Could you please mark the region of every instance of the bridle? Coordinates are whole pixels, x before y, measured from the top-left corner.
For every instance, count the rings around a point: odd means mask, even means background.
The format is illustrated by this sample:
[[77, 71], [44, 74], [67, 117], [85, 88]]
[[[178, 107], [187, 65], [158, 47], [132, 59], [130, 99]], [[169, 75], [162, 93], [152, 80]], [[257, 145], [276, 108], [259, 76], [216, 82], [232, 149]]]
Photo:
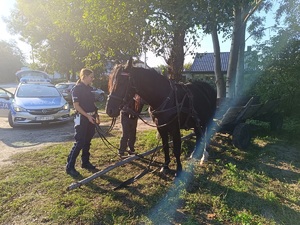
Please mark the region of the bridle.
[[[127, 78], [126, 86], [126, 90], [124, 96], [125, 97], [117, 96], [116, 94], [112, 93], [109, 95], [108, 94], [108, 98], [111, 98], [117, 100], [120, 104], [119, 109], [121, 109], [129, 102], [131, 97], [133, 97], [134, 94], [133, 89], [132, 80], [130, 74], [131, 73], [125, 72], [121, 70], [122, 71], [118, 72], [114, 79], [116, 80], [117, 78], [117, 76], [123, 76]], [[114, 85], [112, 88], [113, 89], [115, 89], [116, 81], [113, 81]], [[118, 85], [120, 85], [119, 83]]]

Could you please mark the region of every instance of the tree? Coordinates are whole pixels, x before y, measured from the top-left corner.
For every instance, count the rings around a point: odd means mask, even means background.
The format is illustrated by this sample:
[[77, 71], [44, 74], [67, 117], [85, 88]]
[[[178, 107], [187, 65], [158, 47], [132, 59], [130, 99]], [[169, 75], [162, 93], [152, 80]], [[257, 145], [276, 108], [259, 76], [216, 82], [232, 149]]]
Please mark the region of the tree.
[[211, 35], [214, 52], [214, 56], [215, 60], [214, 63], [215, 81], [217, 89], [217, 98], [222, 98], [226, 97], [226, 89], [224, 77], [221, 71], [220, 45], [219, 40], [218, 34], [221, 32], [226, 33], [230, 32], [232, 17], [233, 19], [232, 11], [232, 7], [233, 2], [231, 0], [211, 1], [207, 0], [204, 8], [203, 6], [204, 12], [200, 13], [204, 15], [206, 19], [201, 19], [201, 24], [205, 33]]
[[[78, 50], [71, 49], [67, 49], [68, 45], [82, 48], [91, 52], [79, 58], [87, 65], [102, 66], [105, 60], [112, 59], [119, 61], [123, 61], [132, 55], [137, 56], [148, 47], [156, 49], [158, 55], [168, 52], [169, 54], [166, 59], [169, 63], [169, 67], [173, 78], [180, 81], [183, 67], [184, 57], [184, 47], [186, 44], [186, 33], [194, 29], [195, 21], [195, 16], [199, 7], [198, 1], [179, 1], [167, 2], [144, 0], [137, 1], [133, 0], [124, 1], [118, 0], [85, 0], [81, 1], [77, 0], [30, 1], [20, 0], [10, 22], [11, 27], [16, 33], [20, 33], [32, 46], [40, 62], [45, 64], [49, 67], [58, 67], [63, 69], [60, 62], [70, 68], [70, 62], [65, 62], [69, 57], [78, 55]], [[69, 40], [62, 45], [61, 39], [65, 40], [66, 36]], [[169, 49], [164, 52], [161, 51], [165, 49]], [[156, 48], [160, 44], [159, 50]], [[64, 49], [61, 53], [60, 49]]]
[[277, 22], [284, 16], [284, 23], [286, 26], [278, 29], [278, 34], [259, 46], [259, 50], [261, 51], [260, 62], [260, 68], [262, 73], [258, 74], [257, 82], [253, 90], [256, 94], [261, 96], [262, 100], [277, 99], [282, 99], [282, 103], [281, 105], [285, 111], [285, 113], [289, 115], [294, 114], [299, 117], [300, 106], [299, 101], [300, 95], [300, 91], [298, 87], [300, 80], [299, 72], [300, 68], [300, 14], [300, 7], [299, 0], [290, 0], [286, 1], [281, 1], [280, 6], [277, 11]]
[[[214, 48], [215, 64], [215, 73], [218, 98], [226, 97], [226, 91], [227, 93], [227, 97], [231, 98], [242, 93], [243, 86], [244, 66], [245, 36], [247, 21], [252, 17], [254, 12], [262, 5], [262, 1], [250, 0], [229, 1], [225, 0], [215, 1], [210, 1], [206, 1], [207, 6], [205, 8], [207, 12], [205, 13], [207, 20], [203, 22], [204, 32], [211, 35]], [[218, 36], [221, 31], [224, 37], [231, 39], [231, 45], [229, 63], [226, 78], [226, 88], [223, 75], [221, 72], [220, 45]], [[256, 37], [261, 37], [262, 33], [260, 28], [263, 20], [264, 19], [256, 17], [253, 21], [256, 26], [250, 26], [249, 32]], [[269, 5], [268, 1], [264, 1], [264, 6], [267, 10]]]
[[49, 69], [57, 69], [64, 72], [77, 70], [84, 65], [91, 67], [95, 70], [103, 71], [107, 60], [125, 61], [130, 56], [138, 55], [141, 50], [140, 46], [142, 35], [142, 31], [146, 24], [144, 15], [147, 11], [146, 5], [147, 1], [134, 1], [88, 0], [55, 0], [51, 1], [43, 0], [34, 0], [30, 1], [22, 0], [18, 0], [16, 9], [13, 12], [11, 18], [6, 21], [10, 26], [11, 32], [20, 34], [26, 42], [32, 45], [35, 54], [35, 58], [38, 59], [40, 64], [44, 64]]
[[[234, 14], [233, 28], [229, 62], [227, 73], [226, 87], [227, 91], [227, 97], [232, 98], [239, 95], [242, 91], [243, 84], [244, 66], [245, 37], [246, 28], [248, 20], [253, 14], [261, 5], [263, 2], [263, 0], [250, 0], [246, 1], [242, 0], [235, 3], [233, 7], [233, 16]], [[266, 1], [264, 5], [267, 11], [270, 8], [271, 4]]]
[[[31, 1], [19, 0], [9, 19], [5, 20], [8, 25], [11, 33], [21, 35], [23, 40], [32, 46], [32, 61], [33, 66], [38, 63], [40, 68], [47, 68], [48, 72], [58, 71], [68, 75], [73, 72], [78, 70], [84, 66], [82, 57], [88, 53], [77, 43], [75, 38], [69, 33], [70, 27], [66, 30], [57, 23], [59, 19], [57, 12], [61, 12], [61, 1], [39, 1], [35, 0]], [[63, 18], [63, 14], [61, 14], [61, 18]]]
[[300, 109], [299, 101], [300, 95], [300, 91], [298, 87], [300, 80], [299, 72], [300, 70], [300, 48], [299, 31], [288, 29], [282, 29], [277, 36], [273, 37], [269, 42], [261, 46], [263, 54], [262, 53], [260, 66], [262, 69], [262, 73], [258, 75], [257, 82], [254, 89], [255, 93], [261, 96], [262, 100], [277, 99], [282, 99], [283, 106], [287, 114], [288, 113], [292, 113]]
[[[233, 89], [232, 83], [235, 79], [235, 74], [238, 56], [240, 37], [240, 28], [243, 7], [256, 3], [256, 1], [244, 0], [235, 1], [227, 0], [212, 1], [206, 0], [196, 1], [184, 0], [171, 2], [154, 0], [100, 0], [55, 0], [51, 1], [43, 0], [19, 0], [17, 8], [12, 15], [12, 19], [9, 22], [13, 31], [22, 35], [33, 47], [39, 61], [52, 70], [58, 68], [62, 71], [74, 70], [83, 64], [98, 69], [103, 68], [107, 60], [113, 60], [120, 62], [127, 60], [129, 56], [138, 56], [141, 52], [151, 49], [155, 51], [157, 55], [165, 56], [171, 78], [177, 81], [181, 81], [185, 51], [189, 43], [197, 44], [198, 30], [204, 28], [209, 33], [213, 34], [213, 39], [216, 61], [216, 74], [218, 89], [221, 97], [224, 93], [224, 83], [220, 68], [220, 50], [217, 36], [220, 31], [228, 31], [229, 36], [234, 40], [228, 76], [228, 86]], [[234, 23], [234, 32], [231, 37], [229, 32]]]
[[4, 41], [0, 41], [0, 53], [1, 51], [0, 58], [0, 72], [1, 82], [5, 83], [6, 82], [12, 82], [16, 81], [15, 73], [23, 67], [24, 58], [21, 51], [17, 46], [18, 45], [14, 42], [10, 43]]
[[151, 12], [149, 13], [147, 29], [151, 30], [147, 34], [145, 45], [154, 51], [159, 56], [163, 56], [168, 66], [168, 71], [170, 78], [176, 81], [180, 81], [182, 78], [182, 74], [184, 62], [185, 50], [190, 42], [196, 45], [197, 35], [195, 27], [198, 23], [199, 18], [198, 14], [201, 7], [202, 1], [180, 0], [182, 1], [152, 1], [151, 8]]

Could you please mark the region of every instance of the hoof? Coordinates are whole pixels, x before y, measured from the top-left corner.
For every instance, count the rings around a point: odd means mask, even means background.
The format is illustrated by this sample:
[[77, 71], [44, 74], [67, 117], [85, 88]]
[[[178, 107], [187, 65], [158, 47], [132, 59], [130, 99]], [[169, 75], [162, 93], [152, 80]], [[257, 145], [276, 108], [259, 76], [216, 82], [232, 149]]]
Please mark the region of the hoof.
[[176, 171], [175, 176], [175, 178], [177, 178], [181, 176], [182, 172], [183, 171]]
[[171, 171], [169, 167], [167, 166], [165, 166], [161, 168], [160, 172], [164, 174], [169, 174]]
[[209, 155], [207, 151], [204, 151], [203, 155], [200, 161], [200, 166], [203, 166], [208, 160]]
[[195, 149], [191, 154], [189, 158], [191, 159], [195, 158]]
[[182, 166], [179, 166], [176, 171], [175, 176], [175, 177], [179, 177], [182, 173]]

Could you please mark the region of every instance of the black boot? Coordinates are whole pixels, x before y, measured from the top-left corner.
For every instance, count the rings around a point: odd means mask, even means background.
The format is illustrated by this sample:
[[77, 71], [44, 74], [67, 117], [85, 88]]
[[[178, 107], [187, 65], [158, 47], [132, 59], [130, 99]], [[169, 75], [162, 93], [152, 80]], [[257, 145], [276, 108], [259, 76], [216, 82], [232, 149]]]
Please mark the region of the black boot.
[[75, 160], [73, 159], [69, 156], [68, 156], [66, 168], [66, 173], [70, 175], [75, 177], [80, 175], [80, 174], [75, 168]]
[[89, 162], [82, 163], [81, 167], [85, 169], [92, 170], [96, 169], [96, 167], [88, 161]]
[[80, 175], [80, 173], [73, 167], [68, 167], [67, 165], [66, 169], [66, 173], [70, 175], [75, 177]]

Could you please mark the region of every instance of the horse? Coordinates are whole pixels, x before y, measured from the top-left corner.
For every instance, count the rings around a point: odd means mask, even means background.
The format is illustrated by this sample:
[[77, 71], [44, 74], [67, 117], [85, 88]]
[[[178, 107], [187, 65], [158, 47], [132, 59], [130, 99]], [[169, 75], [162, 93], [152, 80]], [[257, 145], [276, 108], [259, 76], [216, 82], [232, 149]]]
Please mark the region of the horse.
[[[172, 138], [173, 142], [173, 153], [176, 159], [176, 177], [182, 170], [182, 166], [180, 158], [181, 152], [181, 136], [180, 129], [193, 129], [196, 137], [196, 145], [195, 150], [199, 149], [201, 139], [207, 127], [212, 120], [216, 110], [216, 105], [217, 97], [215, 89], [207, 83], [199, 81], [185, 84], [177, 83], [170, 80], [153, 69], [147, 69], [140, 67], [134, 67], [132, 64], [132, 58], [125, 65], [117, 64], [110, 74], [108, 84], [109, 94], [107, 99], [105, 111], [111, 117], [115, 117], [119, 116], [121, 108], [137, 93], [149, 106], [149, 111], [152, 118], [156, 125], [162, 140], [165, 161], [162, 168], [162, 172], [170, 172], [169, 163], [170, 163], [169, 148], [169, 134]], [[202, 156], [204, 148], [201, 153]]]

